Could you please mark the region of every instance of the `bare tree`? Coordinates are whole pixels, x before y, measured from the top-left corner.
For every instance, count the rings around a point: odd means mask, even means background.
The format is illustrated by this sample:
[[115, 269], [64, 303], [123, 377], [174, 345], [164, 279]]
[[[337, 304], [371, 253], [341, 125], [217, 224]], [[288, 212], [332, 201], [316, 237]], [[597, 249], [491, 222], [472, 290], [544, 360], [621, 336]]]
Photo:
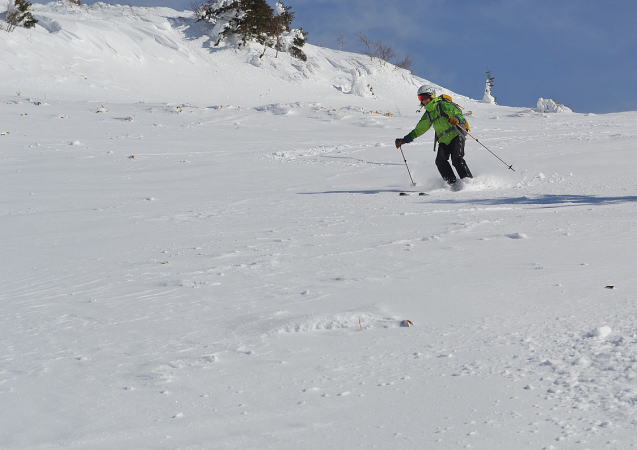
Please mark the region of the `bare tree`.
[[375, 56], [372, 51], [372, 46], [373, 44], [371, 40], [365, 35], [361, 33], [358, 33], [357, 36], [358, 37], [361, 44], [363, 45], [365, 52], [366, 55], [370, 56], [372, 60]]
[[345, 45], [345, 37], [341, 34], [336, 38], [336, 42], [339, 47], [339, 50], [343, 50]]
[[393, 63], [398, 67], [409, 71], [412, 71], [411, 70], [413, 66], [413, 61], [408, 55], [401, 60], [397, 62]]
[[368, 37], [360, 32], [357, 36], [364, 49], [364, 53], [369, 56], [372, 60], [377, 59], [381, 61], [381, 64], [389, 63], [401, 68], [409, 70], [414, 62], [408, 57], [406, 57], [401, 60], [396, 61], [395, 59], [397, 55], [391, 47], [381, 41], [373, 41]]
[[379, 41], [378, 42], [374, 42], [374, 46], [375, 56], [384, 61], [389, 62], [393, 59], [396, 55], [393, 49], [389, 46]]

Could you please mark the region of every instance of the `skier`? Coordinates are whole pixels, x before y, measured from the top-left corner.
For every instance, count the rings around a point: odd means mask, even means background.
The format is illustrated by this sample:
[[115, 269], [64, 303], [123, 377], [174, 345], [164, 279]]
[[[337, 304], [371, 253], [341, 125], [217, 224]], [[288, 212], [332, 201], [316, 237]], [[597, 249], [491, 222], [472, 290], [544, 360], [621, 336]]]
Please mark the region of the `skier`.
[[432, 125], [435, 131], [435, 139], [439, 144], [435, 163], [442, 177], [450, 185], [456, 184], [457, 179], [448, 161], [451, 156], [452, 163], [461, 179], [473, 177], [464, 159], [465, 134], [463, 130], [468, 130], [468, 124], [459, 107], [451, 101], [451, 97], [444, 95], [437, 96], [435, 89], [429, 86], [423, 85], [418, 89], [417, 93], [421, 106], [425, 108], [425, 113], [414, 129], [408, 134], [402, 138], [396, 138], [395, 143], [396, 148], [400, 148], [404, 144], [409, 143], [429, 130]]

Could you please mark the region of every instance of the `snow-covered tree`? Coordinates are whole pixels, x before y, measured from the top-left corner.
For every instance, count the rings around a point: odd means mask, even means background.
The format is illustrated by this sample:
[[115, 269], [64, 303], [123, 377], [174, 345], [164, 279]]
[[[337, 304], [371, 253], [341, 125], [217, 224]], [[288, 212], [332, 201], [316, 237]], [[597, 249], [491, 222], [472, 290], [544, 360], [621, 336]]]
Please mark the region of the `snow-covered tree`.
[[485, 89], [483, 99], [482, 101], [485, 103], [496, 104], [496, 99], [491, 92], [494, 86], [494, 81], [495, 79], [492, 74], [490, 70], [486, 72], [487, 77], [485, 83]]
[[211, 36], [216, 39], [215, 46], [219, 45], [223, 42], [240, 47], [251, 41], [264, 45], [264, 53], [267, 48], [272, 48], [278, 51], [288, 52], [293, 56], [303, 61], [307, 59], [301, 48], [304, 44], [306, 39], [306, 34], [301, 28], [292, 30], [291, 25], [294, 15], [290, 7], [280, 2], [276, 2], [275, 9], [269, 6], [266, 0], [209, 0], [195, 8], [195, 15], [198, 21], [204, 21], [212, 24]]
[[276, 2], [275, 7], [276, 13], [273, 17], [274, 27], [273, 31], [277, 34], [275, 49], [279, 51], [287, 52], [299, 60], [306, 61], [307, 57], [301, 49], [305, 44], [307, 37], [307, 33], [301, 28], [290, 28], [294, 18], [294, 14], [290, 7], [280, 2]]
[[38, 21], [33, 16], [30, 10], [32, 3], [26, 0], [9, 0], [7, 7], [7, 11], [5, 15], [5, 19], [8, 25], [6, 28], [9, 32], [13, 31], [16, 27], [21, 26], [28, 28], [33, 28]]

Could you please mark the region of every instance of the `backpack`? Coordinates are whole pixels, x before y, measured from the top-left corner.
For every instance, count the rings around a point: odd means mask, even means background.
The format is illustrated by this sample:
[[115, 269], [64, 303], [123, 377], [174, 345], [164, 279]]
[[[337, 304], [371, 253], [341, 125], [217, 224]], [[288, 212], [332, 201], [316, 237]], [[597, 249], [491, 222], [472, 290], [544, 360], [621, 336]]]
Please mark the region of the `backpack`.
[[[442, 94], [438, 97], [440, 98], [444, 101], [453, 105], [461, 111], [464, 109], [463, 107], [454, 102], [453, 101], [451, 96], [444, 94]], [[470, 132], [470, 127], [468, 121], [465, 116], [465, 129]], [[444, 113], [444, 112], [441, 107], [440, 109], [439, 107], [439, 112], [441, 116], [448, 118], [448, 115]]]

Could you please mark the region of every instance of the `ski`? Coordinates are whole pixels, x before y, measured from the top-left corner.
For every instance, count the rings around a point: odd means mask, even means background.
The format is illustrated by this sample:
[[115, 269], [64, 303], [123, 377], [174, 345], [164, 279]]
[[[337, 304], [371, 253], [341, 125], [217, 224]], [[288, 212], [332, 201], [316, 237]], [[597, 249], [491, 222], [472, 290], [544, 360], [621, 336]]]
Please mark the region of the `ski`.
[[419, 191], [401, 191], [403, 192], [399, 192], [399, 196], [410, 196], [414, 195], [423, 196], [429, 195], [425, 192]]

